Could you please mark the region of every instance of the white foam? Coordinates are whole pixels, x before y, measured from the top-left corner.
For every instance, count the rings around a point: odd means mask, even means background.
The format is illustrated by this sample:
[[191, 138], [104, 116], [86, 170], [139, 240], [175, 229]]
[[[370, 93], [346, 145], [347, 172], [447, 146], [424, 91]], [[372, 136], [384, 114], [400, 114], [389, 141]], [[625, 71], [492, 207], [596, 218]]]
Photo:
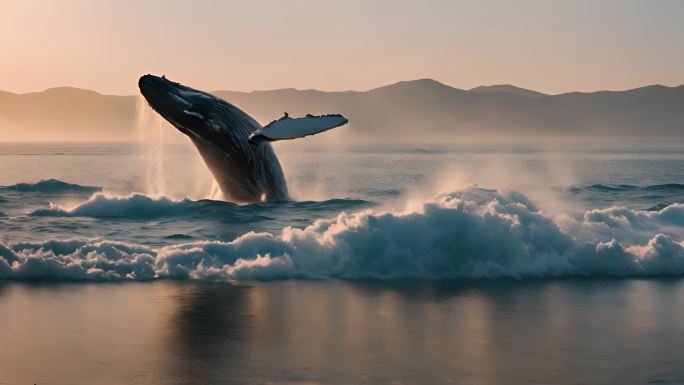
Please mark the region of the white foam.
[[[403, 212], [378, 212], [370, 210], [351, 214], [341, 213], [335, 219], [317, 221], [304, 229], [286, 228], [277, 234], [249, 232], [229, 242], [207, 241], [180, 244], [157, 248], [110, 241], [60, 240], [36, 243], [11, 243], [0, 247], [0, 278], [11, 279], [36, 278], [87, 280], [142, 280], [164, 278], [220, 280], [341, 277], [348, 278], [469, 278], [579, 276], [633, 276], [680, 275], [684, 273], [684, 248], [680, 241], [684, 235], [684, 205], [676, 204], [657, 212], [635, 211], [622, 208], [589, 211], [579, 220], [553, 218], [537, 210], [534, 204], [520, 194], [503, 195], [490, 191], [470, 189], [423, 202], [418, 208]], [[94, 198], [90, 205], [100, 204], [102, 198]]]

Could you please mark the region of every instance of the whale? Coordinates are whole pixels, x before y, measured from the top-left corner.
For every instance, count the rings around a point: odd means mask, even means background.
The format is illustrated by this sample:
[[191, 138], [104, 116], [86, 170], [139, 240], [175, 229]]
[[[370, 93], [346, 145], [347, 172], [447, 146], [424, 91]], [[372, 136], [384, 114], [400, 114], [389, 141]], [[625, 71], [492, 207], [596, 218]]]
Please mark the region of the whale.
[[320, 133], [345, 124], [349, 121], [341, 114], [312, 115], [296, 118], [290, 117], [288, 113], [265, 126], [260, 125], [254, 118], [236, 106], [212, 94], [192, 88], [170, 80], [165, 77], [148, 74], [140, 77], [138, 84], [141, 93], [149, 106], [178, 130], [189, 138], [194, 145], [216, 181], [225, 199], [237, 203], [277, 202], [290, 200], [284, 171], [270, 142], [299, 138]]

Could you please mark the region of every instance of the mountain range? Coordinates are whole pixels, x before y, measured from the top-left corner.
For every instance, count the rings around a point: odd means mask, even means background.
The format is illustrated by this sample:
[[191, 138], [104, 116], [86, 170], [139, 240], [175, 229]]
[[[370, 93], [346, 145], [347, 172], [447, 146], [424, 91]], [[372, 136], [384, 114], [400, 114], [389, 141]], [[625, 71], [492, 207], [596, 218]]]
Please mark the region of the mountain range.
[[[292, 117], [306, 114], [343, 113], [350, 122], [344, 136], [352, 140], [415, 141], [437, 142], [470, 139], [621, 137], [684, 137], [684, 85], [675, 87], [654, 85], [623, 91], [574, 92], [550, 95], [509, 85], [480, 86], [469, 90], [458, 89], [430, 79], [400, 82], [366, 91], [327, 92], [315, 90], [283, 89], [251, 92], [217, 91], [212, 93], [240, 107], [264, 124], [280, 117], [287, 111]], [[19, 94], [0, 91], [0, 141], [40, 140], [45, 141], [62, 140], [69, 141], [132, 140], [136, 138], [137, 121], [141, 100], [139, 96], [104, 95], [93, 91], [69, 87], [58, 87], [44, 91]]]

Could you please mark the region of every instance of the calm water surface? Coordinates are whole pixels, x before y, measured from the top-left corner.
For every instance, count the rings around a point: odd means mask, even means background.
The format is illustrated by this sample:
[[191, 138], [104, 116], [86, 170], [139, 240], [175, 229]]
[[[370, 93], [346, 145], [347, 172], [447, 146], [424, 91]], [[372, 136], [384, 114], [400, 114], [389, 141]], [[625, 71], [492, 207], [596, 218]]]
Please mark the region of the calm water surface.
[[455, 282], [355, 282], [332, 280], [320, 282], [300, 281], [243, 284], [175, 282], [112, 284], [74, 284], [0, 283], [0, 342], [0, 382], [7, 384], [261, 384], [272, 383], [295, 384], [578, 384], [681, 383], [684, 379], [684, 322], [684, 284], [678, 280], [595, 280]]

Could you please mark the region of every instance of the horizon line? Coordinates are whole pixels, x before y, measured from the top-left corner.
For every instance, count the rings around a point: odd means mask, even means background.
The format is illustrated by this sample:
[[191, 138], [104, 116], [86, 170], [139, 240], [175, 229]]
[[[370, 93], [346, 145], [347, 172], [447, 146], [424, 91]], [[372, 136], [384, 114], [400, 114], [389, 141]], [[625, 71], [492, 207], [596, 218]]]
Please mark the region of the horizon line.
[[[464, 88], [456, 87], [433, 78], [426, 77], [406, 80], [400, 80], [390, 83], [363, 90], [353, 90], [349, 89], [339, 90], [323, 90], [312, 88], [300, 88], [290, 87], [267, 89], [254, 89], [249, 91], [245, 91], [226, 89], [214, 89], [208, 92], [212, 93], [221, 92], [231, 92], [247, 94], [261, 92], [269, 92], [290, 90], [300, 92], [313, 91], [325, 93], [343, 93], [347, 92], [362, 93], [369, 92], [383, 88], [394, 86], [403, 83], [413, 83], [423, 81], [431, 81], [450, 88], [456, 90], [467, 92], [478, 92], [473, 90], [480, 88], [498, 87], [503, 86], [514, 87], [526, 91], [538, 93], [544, 96], [553, 96], [576, 93], [587, 94], [602, 92], [622, 92], [657, 86], [668, 88], [676, 88], [684, 86], [684, 82], [676, 85], [667, 85], [660, 83], [653, 83], [622, 89], [598, 89], [590, 91], [568, 91], [556, 93], [548, 93], [510, 83], [483, 84], [470, 88]], [[48, 87], [39, 91], [18, 92], [0, 89], [0, 92], [8, 93], [16, 95], [22, 95], [42, 93], [52, 90], [61, 89], [65, 88], [93, 92], [103, 96], [118, 96], [125, 97], [138, 95], [138, 93], [121, 94], [111, 93], [105, 93], [92, 89], [66, 85]]]

